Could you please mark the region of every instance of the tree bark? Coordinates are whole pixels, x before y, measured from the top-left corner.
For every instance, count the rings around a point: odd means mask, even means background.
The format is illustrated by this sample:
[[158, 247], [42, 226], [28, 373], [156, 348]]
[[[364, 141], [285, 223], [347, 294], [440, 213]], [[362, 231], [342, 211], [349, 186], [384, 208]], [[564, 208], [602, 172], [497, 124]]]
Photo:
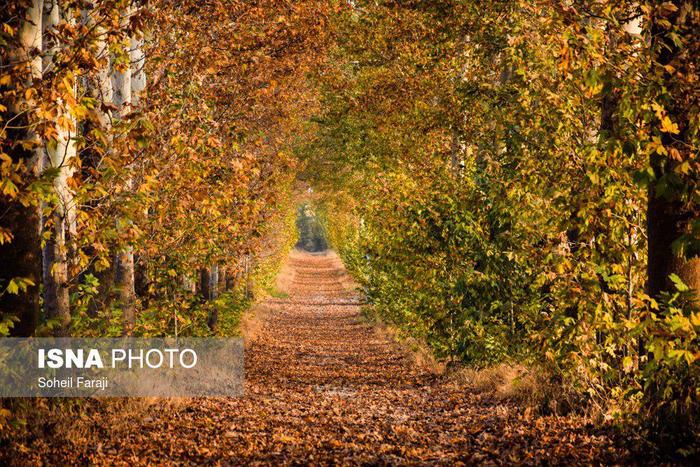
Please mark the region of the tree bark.
[[[656, 299], [662, 291], [670, 290], [669, 276], [676, 273], [696, 294], [700, 289], [700, 260], [695, 253], [680, 255], [673, 251], [673, 243], [685, 234], [690, 232], [691, 222], [700, 216], [700, 209], [691, 201], [685, 201], [671, 188], [663, 192], [659, 190], [662, 180], [675, 171], [679, 164], [693, 157], [688, 152], [692, 146], [689, 131], [693, 124], [689, 120], [689, 108], [698, 103], [698, 98], [689, 85], [680, 81], [676, 74], [692, 70], [693, 53], [688, 53], [668, 36], [669, 32], [658, 18], [654, 18], [651, 25], [652, 45], [654, 52], [652, 70], [659, 75], [666, 90], [666, 96], [662, 102], [672, 122], [678, 124], [679, 134], [673, 135], [668, 132], [662, 133], [661, 141], [665, 148], [677, 150], [680, 157], [674, 158], [656, 153], [651, 154], [649, 162], [656, 178], [650, 183], [648, 193], [647, 225], [648, 239], [648, 294]], [[671, 2], [676, 8], [676, 12], [671, 12], [663, 19], [681, 30], [682, 38], [692, 45], [693, 23], [700, 10], [696, 4], [693, 11], [680, 14], [686, 2], [676, 0]]]
[[[88, 26], [95, 28], [96, 36], [96, 55], [103, 63], [94, 75], [87, 77], [87, 93], [101, 104], [96, 110], [97, 122], [86, 121], [84, 128], [85, 136], [90, 139], [91, 144], [81, 154], [84, 168], [98, 169], [101, 165], [103, 156], [111, 150], [112, 144], [112, 113], [110, 108], [113, 104], [113, 92], [111, 74], [111, 57], [106, 39], [106, 29], [99, 24], [104, 23], [104, 18], [94, 16], [101, 14], [96, 0], [90, 0], [91, 8], [84, 11], [83, 15]], [[116, 266], [116, 257], [110, 258], [111, 266], [98, 272], [92, 266], [90, 271], [99, 281], [99, 288], [97, 296], [89, 305], [88, 312], [91, 316], [95, 317], [100, 309], [109, 309], [114, 298], [114, 282]], [[103, 134], [106, 141], [102, 141], [92, 133], [95, 128]], [[103, 149], [98, 149], [101, 145], [105, 145]], [[90, 149], [93, 145], [95, 149]]]
[[149, 291], [150, 280], [145, 257], [137, 255], [135, 258], [135, 290], [136, 296], [140, 298], [144, 307], [147, 308], [148, 306], [150, 296]]
[[123, 335], [132, 335], [135, 321], [135, 301], [134, 260], [133, 250], [121, 252], [118, 257], [115, 280], [118, 288], [119, 298], [119, 304], [123, 314]]
[[250, 255], [246, 255], [244, 261], [245, 298], [251, 300], [254, 298], [254, 286], [252, 277], [251, 272], [251, 262]]
[[[126, 245], [116, 254], [117, 273], [115, 277], [119, 303], [123, 316], [124, 331], [126, 335], [133, 329], [135, 316], [135, 305], [136, 301], [134, 285], [134, 259], [133, 246]], [[114, 104], [119, 110], [119, 117], [124, 118], [129, 112], [132, 101], [131, 66], [122, 72], [114, 68], [111, 78]], [[122, 27], [127, 27], [131, 13], [130, 7], [122, 19]], [[130, 190], [132, 179], [127, 179], [126, 184]]]
[[[210, 267], [209, 282], [209, 300], [214, 300], [219, 297], [220, 290], [220, 286], [222, 279], [220, 272], [223, 268], [220, 268], [218, 264], [214, 264]], [[214, 332], [217, 328], [219, 315], [218, 311], [218, 307], [215, 305], [210, 308], [208, 319], [208, 327]], [[223, 280], [225, 281], [225, 276]]]
[[199, 276], [199, 293], [202, 299], [205, 301], [209, 300], [210, 294], [211, 294], [210, 289], [210, 273], [208, 267], [203, 267], [205, 268], [200, 269]]
[[[47, 144], [46, 151], [47, 156], [46, 167], [57, 171], [53, 183], [56, 201], [49, 219], [45, 219], [44, 232], [48, 238], [43, 249], [44, 312], [48, 320], [57, 320], [59, 324], [55, 331], [55, 335], [66, 335], [71, 320], [70, 311], [67, 241], [67, 228], [70, 210], [72, 210], [73, 195], [68, 186], [68, 179], [72, 174], [71, 161], [76, 155], [74, 135], [76, 124], [72, 118], [66, 119], [73, 124], [73, 128], [65, 128], [56, 124], [57, 135], [55, 144]], [[50, 30], [59, 24], [61, 16], [57, 0], [48, 0], [44, 6], [44, 30]], [[44, 74], [53, 67], [53, 58], [58, 48], [58, 44], [54, 42], [46, 50], [43, 60]], [[75, 93], [74, 89], [65, 91]]]
[[232, 271], [227, 271], [225, 283], [225, 290], [228, 291], [235, 289], [236, 284], [236, 280], [237, 274]]
[[[0, 310], [3, 318], [14, 316], [16, 321], [10, 331], [12, 336], [31, 336], [39, 323], [40, 310], [41, 250], [39, 210], [35, 205], [25, 205], [7, 197], [0, 197], [1, 226], [11, 229], [12, 241], [0, 244]], [[42, 49], [42, 20], [43, 0], [33, 0], [28, 7], [21, 23], [19, 32], [20, 44], [19, 49], [11, 56], [11, 60], [26, 66], [27, 83], [42, 79], [42, 62], [40, 54], [34, 54]], [[41, 169], [43, 146], [32, 128], [27, 126], [28, 130], [18, 130], [8, 129], [7, 136], [10, 141], [26, 140], [34, 142], [35, 149], [28, 149], [18, 146], [9, 153], [14, 162], [22, 161], [31, 169], [29, 176], [37, 176]], [[16, 278], [21, 278], [31, 282], [25, 291], [20, 290], [18, 294], [8, 293], [6, 289], [10, 281]], [[16, 115], [21, 113], [21, 99], [10, 106], [10, 112]], [[31, 123], [25, 118], [19, 118], [20, 128]]]
[[227, 291], [227, 279], [228, 271], [226, 265], [220, 265], [219, 267], [218, 284], [217, 288], [219, 295]]
[[218, 264], [214, 264], [210, 266], [210, 272], [209, 281], [210, 279], [209, 288], [209, 300], [214, 300], [218, 298], [219, 268]]

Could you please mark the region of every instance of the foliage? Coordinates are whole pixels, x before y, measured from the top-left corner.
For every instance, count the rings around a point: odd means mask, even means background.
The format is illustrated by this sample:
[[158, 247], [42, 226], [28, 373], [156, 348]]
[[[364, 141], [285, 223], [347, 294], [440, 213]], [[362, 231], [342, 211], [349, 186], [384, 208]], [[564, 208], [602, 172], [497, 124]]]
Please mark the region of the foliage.
[[[61, 251], [68, 260], [49, 267], [53, 276], [57, 268], [66, 267], [74, 334], [89, 331], [112, 335], [121, 333], [123, 304], [117, 299], [120, 285], [115, 283], [120, 252], [134, 251], [139, 333], [173, 332], [173, 315], [198, 329], [205, 308], [182, 285], [196, 282], [200, 270], [216, 265], [239, 282], [253, 282], [256, 269], [274, 267], [270, 260], [286, 252], [293, 235], [287, 223], [295, 208], [291, 201], [297, 162], [289, 151], [289, 141], [303, 137], [303, 120], [313, 106], [313, 95], [298, 82], [320, 57], [324, 42], [324, 2], [309, 2], [299, 7], [271, 2], [152, 2], [147, 6], [127, 0], [89, 2], [57, 1], [58, 21], [42, 35], [43, 45], [24, 61], [21, 39], [31, 1], [11, 1], [3, 15], [2, 47], [3, 67], [0, 112], [5, 129], [0, 133], [3, 203], [30, 205], [41, 211], [43, 257], [57, 237], [57, 225], [65, 222], [69, 232]], [[17, 147], [60, 147], [64, 131], [72, 132], [77, 154], [58, 166], [30, 167], [31, 161]], [[138, 92], [132, 83], [132, 102], [121, 109], [115, 104], [117, 89], [112, 97], [103, 93], [105, 75], [113, 83], [117, 72], [131, 74], [133, 82], [143, 71], [147, 89]], [[26, 277], [10, 277], [7, 283], [0, 283], [0, 294], [22, 294], [43, 284]], [[11, 246], [17, 226], [11, 218], [0, 219], [0, 242]], [[45, 311], [39, 333], [72, 332]], [[41, 79], [28, 79], [28, 64], [35, 56], [45, 64]], [[0, 334], [7, 335], [15, 319], [13, 311], [3, 309]], [[145, 63], [134, 61], [134, 48], [142, 47]], [[47, 0], [44, 5], [46, 16], [54, 4]], [[263, 275], [268, 283], [270, 270]]]
[[[585, 405], [614, 414], [653, 414], [698, 428], [690, 414], [697, 413], [698, 341], [680, 329], [691, 330], [692, 307], [667, 298], [661, 313], [645, 292], [647, 243], [646, 230], [647, 186], [654, 183], [669, 199], [678, 195], [688, 205], [696, 194], [697, 108], [689, 94], [695, 74], [691, 58], [668, 89], [664, 68], [657, 66], [657, 39], [651, 39], [651, 24], [665, 24], [670, 38], [691, 55], [698, 43], [680, 19], [673, 23], [663, 18], [696, 18], [698, 10], [686, 3], [603, 2], [385, 2], [355, 2], [336, 18], [337, 46], [332, 50], [328, 69], [316, 76], [322, 89], [323, 111], [315, 118], [318, 138], [298, 150], [307, 156], [318, 191], [332, 193], [325, 202], [329, 237], [365, 289], [376, 313], [429, 343], [438, 356], [481, 366], [511, 358], [538, 365], [579, 393]], [[681, 132], [668, 115], [672, 104], [691, 112], [682, 150], [677, 150], [672, 170], [659, 178], [649, 167], [649, 153], [669, 154], [667, 136]], [[692, 259], [696, 232], [687, 230], [675, 248]]]
[[[0, 12], [0, 231], [0, 334], [142, 335], [235, 333], [236, 322], [253, 294], [274, 293], [273, 274], [295, 241], [294, 218], [298, 179], [311, 184], [327, 238], [355, 274], [378, 315], [429, 343], [438, 358], [481, 366], [513, 359], [538, 366], [580, 395], [582, 406], [600, 408], [610, 416], [638, 414], [655, 430], [667, 419], [697, 436], [699, 362], [697, 305], [691, 296], [700, 281], [698, 183], [698, 5], [690, 1], [406, 1], [262, 1], [12, 0]], [[40, 17], [39, 45], [30, 42]], [[19, 310], [14, 299], [27, 298]]]

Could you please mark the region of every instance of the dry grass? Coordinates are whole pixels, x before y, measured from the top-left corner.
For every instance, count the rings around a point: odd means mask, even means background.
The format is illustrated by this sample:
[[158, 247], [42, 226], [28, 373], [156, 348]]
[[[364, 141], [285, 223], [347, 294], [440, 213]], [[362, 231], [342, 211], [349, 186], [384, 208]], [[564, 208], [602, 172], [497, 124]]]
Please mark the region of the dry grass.
[[281, 293], [285, 293], [286, 294], [290, 293], [295, 274], [293, 269], [290, 264], [290, 259], [296, 254], [296, 250], [293, 250], [287, 258], [285, 259], [275, 280], [275, 289]]
[[445, 364], [437, 360], [427, 345], [414, 338], [407, 336], [395, 327], [383, 322], [370, 318], [368, 314], [365, 314], [366, 320], [370, 322], [374, 328], [376, 334], [381, 338], [394, 343], [401, 354], [415, 365], [433, 374], [439, 375], [445, 373], [447, 368]]
[[463, 368], [454, 372], [452, 376], [455, 381], [468, 387], [476, 393], [492, 395], [496, 399], [500, 401], [512, 401], [529, 405], [539, 402], [542, 389], [542, 378], [533, 371], [521, 365], [511, 365], [503, 363], [480, 370], [475, 369]]
[[372, 318], [370, 314], [365, 314], [366, 320], [370, 322], [379, 336], [395, 343], [400, 352], [415, 365], [437, 375], [444, 375], [457, 385], [471, 392], [482, 395], [500, 403], [512, 403], [525, 408], [529, 413], [552, 414], [566, 414], [572, 411], [583, 412], [576, 405], [577, 397], [558, 384], [553, 383], [544, 371], [535, 367], [530, 368], [520, 364], [511, 364], [503, 363], [482, 369], [467, 368], [462, 366], [454, 367], [436, 359], [428, 346], [417, 339], [407, 336], [395, 327]]
[[240, 325], [240, 330], [245, 342], [247, 343], [256, 340], [263, 330], [264, 323], [270, 311], [262, 304], [256, 304], [244, 313]]
[[456, 383], [464, 386], [474, 392], [494, 399], [499, 402], [511, 402], [540, 414], [550, 414], [565, 415], [573, 411], [593, 417], [600, 415], [578, 405], [579, 397], [560, 384], [554, 383], [545, 371], [536, 367], [528, 367], [518, 364], [503, 363], [482, 369], [461, 368], [453, 372], [450, 376]]

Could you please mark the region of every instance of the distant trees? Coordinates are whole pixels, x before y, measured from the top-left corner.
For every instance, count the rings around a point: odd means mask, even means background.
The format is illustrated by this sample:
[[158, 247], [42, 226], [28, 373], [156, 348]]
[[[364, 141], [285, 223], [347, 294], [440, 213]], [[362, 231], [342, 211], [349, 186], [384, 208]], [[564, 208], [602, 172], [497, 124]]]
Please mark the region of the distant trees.
[[316, 214], [313, 209], [308, 203], [304, 203], [297, 209], [297, 229], [299, 233], [299, 238], [296, 247], [312, 252], [318, 252], [326, 250], [328, 246], [321, 221]]

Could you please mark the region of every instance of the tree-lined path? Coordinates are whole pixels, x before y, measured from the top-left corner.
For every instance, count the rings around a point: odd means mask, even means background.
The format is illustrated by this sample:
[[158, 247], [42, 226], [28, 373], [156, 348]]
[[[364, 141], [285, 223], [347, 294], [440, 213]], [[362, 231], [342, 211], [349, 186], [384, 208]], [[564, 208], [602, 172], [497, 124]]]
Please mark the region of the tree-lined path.
[[263, 462], [276, 465], [291, 462], [332, 464], [342, 460], [346, 463], [408, 464], [474, 462], [578, 463], [624, 461], [623, 451], [602, 433], [595, 434], [576, 418], [526, 417], [521, 409], [492, 402], [413, 363], [397, 346], [366, 323], [361, 314], [360, 295], [348, 289], [346, 272], [335, 254], [309, 254], [296, 251], [290, 257], [291, 279], [287, 298], [266, 299], [258, 311], [259, 323], [246, 345], [246, 389], [244, 397], [227, 399], [198, 399], [180, 403], [156, 402], [143, 411], [123, 414], [131, 419], [116, 423], [107, 413], [90, 414], [96, 426], [86, 438], [57, 441], [55, 436], [43, 438], [32, 452], [32, 460], [63, 464], [83, 462], [102, 464], [174, 463], [231, 464]]
[[[692, 463], [700, 454], [700, 2], [688, 0], [397, 1], [391, 0], [6, 0], [0, 12], [0, 337], [234, 337], [247, 336], [247, 390], [244, 398], [189, 401], [0, 399], [0, 461], [117, 463], [355, 462], [567, 462], [624, 461], [627, 453], [598, 430], [619, 430], [649, 462], [669, 460]], [[449, 375], [418, 366], [404, 347], [371, 327], [370, 321], [387, 324], [449, 371]], [[284, 273], [279, 269], [295, 246], [318, 255], [292, 253]], [[240, 321], [253, 304], [258, 311], [244, 327]], [[284, 297], [274, 285], [276, 274], [287, 283]], [[349, 276], [362, 287], [364, 297], [353, 290]]]

